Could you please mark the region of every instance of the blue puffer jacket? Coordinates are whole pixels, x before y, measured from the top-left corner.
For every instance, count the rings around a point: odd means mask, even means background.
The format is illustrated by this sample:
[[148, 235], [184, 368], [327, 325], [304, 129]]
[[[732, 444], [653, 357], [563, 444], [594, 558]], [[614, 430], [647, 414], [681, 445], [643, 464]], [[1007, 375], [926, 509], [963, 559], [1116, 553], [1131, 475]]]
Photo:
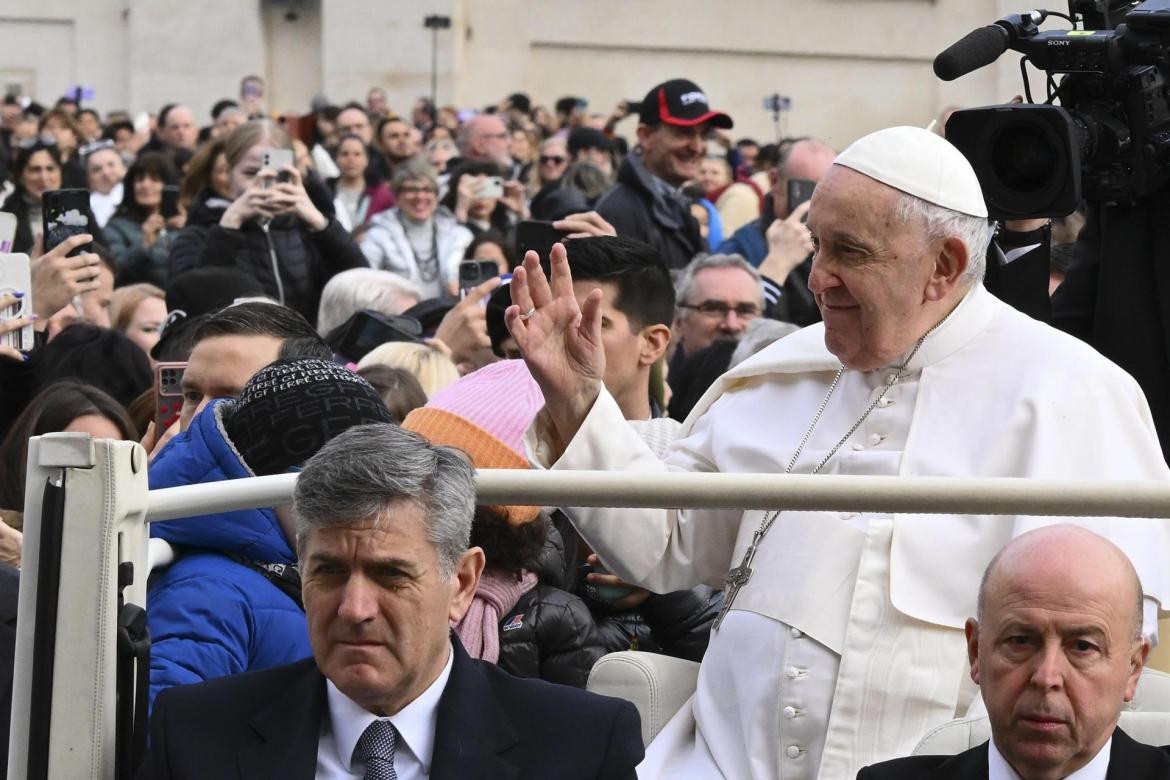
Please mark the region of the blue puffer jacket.
[[[296, 558], [271, 508], [208, 515], [195, 518], [152, 524], [151, 535], [168, 541], [176, 547], [177, 561], [156, 575], [149, 584], [147, 612], [152, 645], [150, 676], [150, 703], [165, 688], [293, 662], [311, 655], [305, 615], [293, 600], [258, 572], [223, 555], [220, 551], [234, 552], [250, 561], [294, 564]], [[220, 420], [223, 402], [215, 402], [197, 416], [187, 431], [175, 437], [157, 457], [148, 472], [151, 489], [214, 482], [253, 476], [225, 436]]]

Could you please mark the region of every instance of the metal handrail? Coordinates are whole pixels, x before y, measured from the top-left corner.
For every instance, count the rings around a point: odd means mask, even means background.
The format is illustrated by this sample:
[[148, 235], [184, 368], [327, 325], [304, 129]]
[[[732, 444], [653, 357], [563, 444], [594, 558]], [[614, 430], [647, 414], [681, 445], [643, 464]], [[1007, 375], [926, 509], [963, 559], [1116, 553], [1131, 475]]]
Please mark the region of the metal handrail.
[[[899, 513], [1170, 518], [1170, 482], [1041, 480], [1017, 478], [977, 478], [695, 473], [679, 472], [660, 474], [590, 471], [482, 470], [476, 474], [479, 502], [507, 505], [773, 509]], [[285, 474], [149, 491], [148, 521], [289, 503], [297, 475]]]

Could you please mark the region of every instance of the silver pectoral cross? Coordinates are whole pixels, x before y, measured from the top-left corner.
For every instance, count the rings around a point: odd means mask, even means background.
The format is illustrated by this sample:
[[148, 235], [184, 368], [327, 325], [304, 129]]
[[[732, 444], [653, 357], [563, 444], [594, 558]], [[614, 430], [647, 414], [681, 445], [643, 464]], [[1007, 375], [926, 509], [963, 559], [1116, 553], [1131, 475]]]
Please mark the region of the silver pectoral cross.
[[765, 535], [767, 529], [762, 527], [754, 533], [752, 540], [745, 553], [740, 565], [730, 570], [725, 579], [724, 603], [713, 624], [713, 630], [718, 630], [724, 618], [731, 607], [738, 593], [749, 581], [753, 573], [752, 564], [760, 543]]

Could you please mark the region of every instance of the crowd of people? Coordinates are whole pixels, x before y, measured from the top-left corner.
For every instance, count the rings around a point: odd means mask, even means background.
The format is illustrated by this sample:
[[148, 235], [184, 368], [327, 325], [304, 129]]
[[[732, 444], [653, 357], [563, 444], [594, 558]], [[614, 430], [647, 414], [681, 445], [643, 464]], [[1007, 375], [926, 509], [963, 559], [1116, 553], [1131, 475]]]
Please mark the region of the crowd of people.
[[[1077, 217], [993, 224], [971, 165], [938, 134], [906, 127], [878, 131], [841, 148], [807, 135], [766, 143], [732, 135], [734, 124], [692, 80], [670, 79], [606, 113], [571, 95], [546, 108], [520, 92], [476, 111], [419, 100], [395, 113], [380, 87], [342, 105], [318, 96], [303, 116], [266, 114], [263, 80], [251, 75], [204, 118], [180, 102], [143, 117], [98, 112], [67, 96], [51, 107], [9, 96], [0, 110], [1, 210], [16, 217], [13, 251], [30, 256], [31, 286], [0, 294], [0, 335], [33, 327], [32, 349], [0, 346], [0, 575], [14, 580], [21, 561], [27, 440], [55, 431], [142, 442], [153, 489], [299, 471], [294, 504], [152, 524], [176, 557], [149, 580], [151, 749], [141, 776], [321, 777], [633, 777], [761, 778], [938, 777], [1020, 777], [1170, 777], [1170, 757], [1114, 731], [1157, 635], [1158, 605], [1170, 603], [1170, 528], [1158, 521], [1122, 524], [1086, 519], [1048, 528], [1029, 518], [476, 505], [473, 469], [590, 469], [659, 474], [671, 471], [1170, 479], [1141, 388], [1087, 345], [1029, 317], [1026, 302], [1055, 293], [1066, 270]], [[702, 662], [696, 694], [645, 750], [633, 707], [583, 692], [597, 659], [627, 649]], [[955, 763], [898, 763], [930, 728], [985, 707], [993, 740]], [[43, 197], [56, 189], [87, 190], [86, 232], [50, 247]], [[1092, 562], [1100, 582], [1071, 575]]]

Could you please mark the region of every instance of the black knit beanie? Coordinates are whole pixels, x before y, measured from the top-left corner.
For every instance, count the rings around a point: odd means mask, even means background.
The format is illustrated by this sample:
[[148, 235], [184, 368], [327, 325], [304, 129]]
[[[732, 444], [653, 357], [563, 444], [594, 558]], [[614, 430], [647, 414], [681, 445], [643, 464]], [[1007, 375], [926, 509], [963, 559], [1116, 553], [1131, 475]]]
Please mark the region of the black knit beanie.
[[383, 399], [364, 379], [343, 366], [317, 359], [282, 359], [270, 364], [253, 376], [244, 388], [238, 400], [226, 404], [222, 414], [224, 431], [246, 464], [258, 476], [285, 473], [291, 468], [300, 466], [335, 436], [353, 426], [369, 423], [388, 423], [393, 421]]

